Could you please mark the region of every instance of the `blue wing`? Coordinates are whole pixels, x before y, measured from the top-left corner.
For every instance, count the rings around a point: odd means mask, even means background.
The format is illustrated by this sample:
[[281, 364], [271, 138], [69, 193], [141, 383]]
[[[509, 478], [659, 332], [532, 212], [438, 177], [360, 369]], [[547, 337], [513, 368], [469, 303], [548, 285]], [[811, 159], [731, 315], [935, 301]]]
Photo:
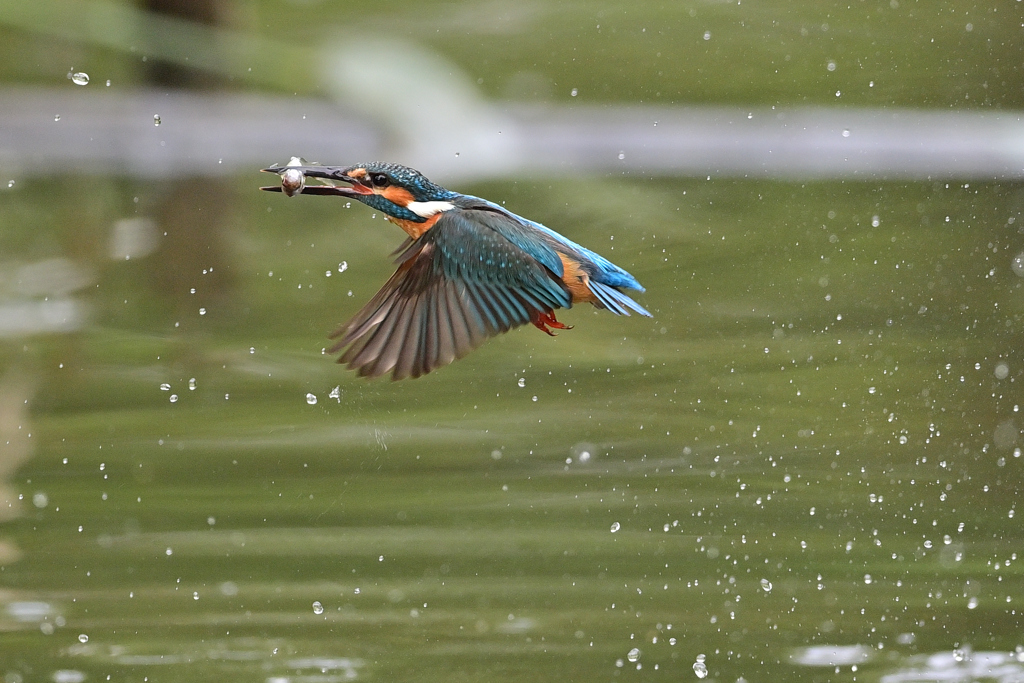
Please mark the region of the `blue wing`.
[[[487, 206], [493, 210], [510, 217], [533, 230], [542, 234], [550, 240], [549, 244], [553, 243], [562, 246], [591, 262], [595, 270], [590, 274], [592, 280], [613, 287], [622, 287], [641, 292], [645, 291], [644, 287], [629, 273], [600, 255], [580, 245], [542, 224], [515, 214], [500, 206], [482, 198], [466, 196], [466, 198]], [[524, 240], [525, 244], [520, 244], [513, 235], [508, 237], [526, 250], [539, 242], [535, 238]], [[629, 307], [645, 315], [651, 315], [626, 297], [633, 305]], [[596, 296], [604, 301], [600, 293], [595, 292]], [[555, 272], [561, 273], [561, 265]], [[613, 306], [608, 309], [614, 310]]]
[[332, 353], [348, 347], [338, 360], [364, 376], [375, 377], [391, 372], [394, 379], [417, 377], [455, 361], [491, 337], [536, 319], [539, 314], [571, 306], [570, 293], [561, 279], [561, 262], [555, 251], [536, 248], [528, 252], [496, 228], [504, 220], [490, 211], [456, 210], [444, 212], [432, 228], [415, 240], [397, 257], [398, 269], [381, 290], [350, 320], [330, 336], [340, 340], [330, 349]]

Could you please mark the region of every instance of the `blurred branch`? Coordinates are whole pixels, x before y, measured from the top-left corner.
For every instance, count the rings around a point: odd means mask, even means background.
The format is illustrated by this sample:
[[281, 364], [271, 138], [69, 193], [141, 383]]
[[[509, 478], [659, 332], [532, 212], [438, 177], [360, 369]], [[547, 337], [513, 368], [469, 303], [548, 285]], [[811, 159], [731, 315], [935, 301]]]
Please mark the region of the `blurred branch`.
[[98, 0], [37, 0], [30, 2], [15, 0], [0, 0], [0, 24], [53, 37], [109, 48], [211, 72], [228, 78], [277, 89], [307, 89], [316, 78], [304, 65], [315, 59], [315, 50], [142, 10], [130, 5]]
[[[297, 155], [331, 164], [376, 157], [400, 160], [441, 179], [551, 172], [802, 178], [840, 177], [930, 179], [949, 178], [1007, 179], [1024, 177], [1024, 126], [1020, 113], [1011, 111], [944, 111], [835, 107], [747, 108], [626, 105], [532, 107], [484, 99], [473, 80], [443, 57], [415, 42], [369, 35], [342, 35], [322, 47], [296, 46], [99, 0], [89, 2], [0, 0], [0, 23], [67, 39], [113, 48], [270, 88], [319, 90], [336, 100], [180, 91], [106, 92], [72, 86], [50, 92], [19, 90], [0, 98], [0, 164], [25, 173], [99, 169], [157, 177], [181, 175], [212, 176], [243, 168], [256, 168]], [[391, 58], [371, 69], [346, 68], [350, 54], [388, 54]], [[155, 114], [161, 114], [163, 125], [153, 127]], [[58, 125], [52, 117], [58, 112], [65, 115]]]

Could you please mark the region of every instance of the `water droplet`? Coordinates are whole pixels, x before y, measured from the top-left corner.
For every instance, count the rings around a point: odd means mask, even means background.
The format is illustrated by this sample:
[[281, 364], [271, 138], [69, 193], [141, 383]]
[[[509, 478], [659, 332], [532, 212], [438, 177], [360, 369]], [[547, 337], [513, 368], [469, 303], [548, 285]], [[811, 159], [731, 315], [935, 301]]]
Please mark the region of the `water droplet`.
[[872, 217], [871, 223], [872, 227], [878, 227], [880, 224], [880, 218], [877, 214]]
[[833, 72], [836, 70], [836, 66], [837, 66], [835, 61], [829, 61], [827, 64], [827, 69], [829, 72]]
[[199, 595], [198, 591], [195, 591], [193, 594], [193, 599], [195, 600], [199, 600]]
[[174, 403], [178, 401], [178, 396], [177, 394], [173, 394], [169, 397], [170, 402]]
[[89, 639], [88, 635], [83, 633], [78, 636], [78, 640], [82, 643], [87, 643]]
[[319, 601], [314, 601], [312, 604], [314, 614], [319, 615], [323, 613], [324, 609], [322, 605]]
[[532, 398], [533, 403], [538, 401], [538, 398], [535, 394]]
[[171, 547], [167, 547], [165, 551], [165, 553], [168, 557], [169, 556], [173, 555], [173, 551]]
[[194, 391], [196, 388], [196, 379], [194, 378], [190, 378], [188, 383], [190, 391]]
[[[1020, 277], [1024, 277], [1024, 252], [1023, 252], [1014, 257], [1011, 263], [1011, 268], [1016, 275]], [[13, 182], [9, 183], [9, 188]]]
[[76, 85], [84, 86], [88, 84], [90, 80], [90, 78], [88, 74], [84, 72], [76, 72], [72, 74], [71, 79]]
[[627, 654], [627, 658], [629, 662], [635, 663], [640, 659], [641, 655], [641, 650], [638, 648], [632, 648]]
[[572, 88], [570, 94], [572, 97], [576, 97], [578, 94], [578, 89], [576, 88]]
[[111, 86], [111, 80], [109, 79], [107, 79], [105, 84], [107, 88]]
[[524, 388], [526, 384], [526, 382], [525, 378], [519, 378], [518, 382], [517, 383], [520, 388]]
[[610, 528], [610, 533], [615, 533], [620, 530], [621, 527], [619, 522], [613, 522]]
[[624, 160], [625, 156], [624, 152], [620, 152], [618, 155], [618, 159], [620, 160]]
[[347, 261], [343, 261], [339, 263], [338, 268], [338, 273], [342, 273], [346, 271], [348, 267]]
[[872, 576], [869, 574], [865, 574], [864, 577], [864, 583], [870, 585], [873, 581]]
[[306, 393], [306, 400], [307, 404], [311, 405], [315, 405], [317, 402], [317, 396], [311, 393]]
[[155, 127], [156, 126], [160, 126], [162, 122], [161, 118], [159, 114], [154, 114], [153, 119]]
[[48, 495], [42, 492], [38, 492], [33, 495], [32, 499], [34, 507], [41, 508], [45, 508], [48, 504]]
[[206, 314], [206, 310], [204, 306], [199, 309], [199, 313], [201, 316]]
[[15, 179], [14, 181], [13, 179], [8, 181], [7, 186], [9, 188], [13, 188], [15, 184]]
[[965, 655], [963, 650], [959, 649], [954, 649], [952, 653], [955, 661], [960, 662], [964, 661]]
[[994, 374], [996, 378], [1001, 380], [1007, 377], [1009, 373], [1009, 369], [1007, 363], [1002, 363], [997, 364], [994, 371]]
[[61, 115], [60, 114], [56, 114], [54, 117], [54, 121], [58, 123], [61, 119]]
[[842, 137], [847, 138], [849, 138], [852, 132], [848, 129], [844, 129], [842, 132]]
[[255, 349], [254, 347], [250, 347], [249, 352], [250, 354], [254, 354], [255, 353]]
[[711, 32], [709, 31], [705, 31], [703, 38], [705, 41], [709, 41], [711, 38]]
[[772, 583], [766, 579], [760, 579], [760, 585], [764, 592], [771, 592], [773, 587]]
[[976, 597], [971, 597], [967, 604], [968, 609], [972, 610], [977, 608], [979, 604], [979, 599]]
[[695, 662], [692, 667], [694, 672], [697, 677], [702, 679], [708, 676], [708, 670], [705, 661], [705, 655], [700, 653], [697, 657]]
[[341, 394], [340, 385], [332, 389], [330, 393], [328, 397], [336, 399], [340, 404], [340, 396]]
[[875, 394], [876, 392], [876, 387], [872, 386], [873, 387], [869, 387], [868, 392], [870, 394]]

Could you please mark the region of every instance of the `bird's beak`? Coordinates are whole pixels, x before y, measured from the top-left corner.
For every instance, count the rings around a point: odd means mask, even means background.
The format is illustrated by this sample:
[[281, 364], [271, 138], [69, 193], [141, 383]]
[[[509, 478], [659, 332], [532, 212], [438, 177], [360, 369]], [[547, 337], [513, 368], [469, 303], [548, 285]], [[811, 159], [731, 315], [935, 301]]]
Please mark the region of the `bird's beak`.
[[[261, 171], [278, 174], [282, 179], [282, 185], [260, 187], [263, 191], [281, 192], [293, 196], [298, 193], [320, 195], [330, 195], [357, 198], [362, 195], [374, 194], [373, 190], [361, 180], [347, 175], [351, 168], [323, 166], [272, 166]], [[304, 180], [309, 177], [321, 179], [326, 184], [306, 186]], [[349, 186], [339, 186], [331, 184], [331, 180], [349, 183]]]

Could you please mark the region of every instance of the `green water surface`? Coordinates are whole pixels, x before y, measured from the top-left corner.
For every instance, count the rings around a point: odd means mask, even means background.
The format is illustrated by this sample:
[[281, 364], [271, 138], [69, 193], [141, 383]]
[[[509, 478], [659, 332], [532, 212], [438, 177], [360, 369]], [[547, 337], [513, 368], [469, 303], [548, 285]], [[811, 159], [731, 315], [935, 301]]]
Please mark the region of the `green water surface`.
[[[559, 316], [576, 327], [553, 339], [527, 327], [496, 339], [457, 363], [416, 381], [360, 380], [323, 354], [325, 335], [369, 298], [390, 272], [387, 255], [402, 235], [367, 209], [332, 199], [258, 194], [256, 177], [155, 184], [69, 177], [55, 202], [48, 182], [27, 182], [0, 207], [2, 249], [12, 265], [62, 256], [86, 274], [73, 292], [27, 295], [8, 277], [8, 300], [62, 296], [79, 304], [89, 320], [78, 332], [11, 337], [2, 344], [3, 448], [21, 458], [6, 480], [12, 504], [2, 528], [0, 655], [8, 680], [174, 681], [513, 680], [696, 680], [700, 654], [710, 680], [888, 680], [997, 667], [1019, 678], [1022, 637], [1021, 424], [1021, 194], [1015, 186], [966, 183], [779, 183], [746, 181], [581, 179], [465, 186], [570, 235], [629, 269], [649, 288], [638, 298], [655, 316], [620, 318], [581, 305]], [[110, 259], [110, 225], [138, 215], [153, 219], [158, 242], [148, 257]]]

